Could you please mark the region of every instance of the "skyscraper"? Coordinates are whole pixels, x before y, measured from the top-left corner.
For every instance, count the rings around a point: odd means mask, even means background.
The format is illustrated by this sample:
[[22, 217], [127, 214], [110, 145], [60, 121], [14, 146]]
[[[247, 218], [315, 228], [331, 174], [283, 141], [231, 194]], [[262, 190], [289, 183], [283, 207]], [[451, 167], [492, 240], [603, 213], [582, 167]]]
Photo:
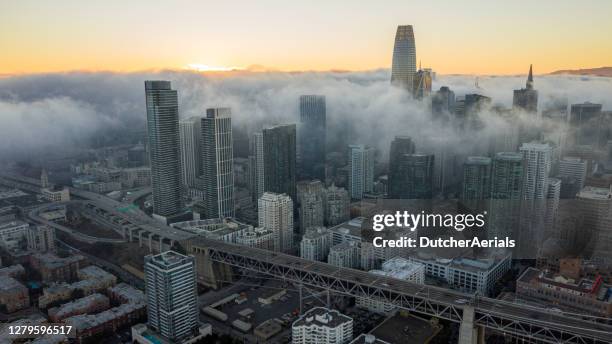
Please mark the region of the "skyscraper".
[[348, 158], [349, 164], [349, 192], [352, 199], [362, 199], [364, 194], [372, 191], [374, 174], [374, 149], [363, 145], [349, 145], [349, 154]]
[[395, 39], [392, 62], [391, 83], [408, 91], [413, 92], [414, 79], [416, 71], [416, 49], [413, 28], [411, 25], [402, 25], [397, 28]]
[[547, 205], [545, 221], [545, 227], [548, 232], [547, 237], [551, 236], [555, 227], [555, 223], [559, 207], [561, 191], [562, 181], [556, 178], [549, 178], [548, 180], [547, 201]]
[[320, 227], [324, 225], [324, 191], [323, 184], [317, 180], [311, 181], [302, 181], [297, 184], [297, 194], [299, 205], [300, 232], [303, 234], [311, 227]]
[[290, 196], [292, 200], [296, 200], [296, 124], [287, 124], [285, 125], [279, 125], [269, 128], [263, 130], [264, 164], [264, 192], [284, 193]]
[[552, 162], [552, 148], [549, 144], [543, 143], [532, 142], [530, 143], [524, 143], [520, 148], [525, 165], [525, 172], [523, 176], [523, 189], [521, 209], [521, 223], [519, 236], [517, 240], [518, 251], [522, 258], [535, 258], [534, 254], [544, 239], [545, 225], [545, 219], [548, 201], [549, 174]]
[[[575, 179], [577, 184], [576, 187], [578, 192], [583, 188], [585, 183], [587, 171], [587, 162], [577, 157], [563, 157], [559, 163], [559, 178], [567, 178], [567, 179], [571, 178]], [[572, 199], [577, 193], [572, 195]]]
[[180, 212], [182, 206], [181, 202], [180, 181], [181, 183], [180, 154], [179, 150], [180, 144], [178, 120], [179, 122], [177, 91], [171, 89], [170, 81], [145, 81], [145, 87], [147, 118], [147, 130], [149, 145], [153, 202], [153, 213], [165, 219]]
[[526, 112], [535, 114], [537, 113], [538, 97], [538, 91], [534, 89], [533, 84], [533, 80], [532, 65], [530, 65], [529, 73], [527, 78], [526, 87], [518, 90], [514, 90], [513, 99], [513, 108], [522, 110]]
[[491, 159], [487, 157], [473, 156], [469, 156], [464, 164], [463, 175], [463, 181], [461, 197], [463, 204], [469, 207], [473, 210], [476, 210], [479, 204], [483, 204], [480, 201], [490, 198], [491, 174]]
[[173, 251], [167, 251], [160, 254], [146, 256], [144, 269], [147, 306], [148, 326], [169, 340], [179, 342], [183, 339], [189, 337], [198, 327], [198, 317], [197, 294], [195, 262], [193, 257], [182, 255]]
[[435, 119], [449, 119], [449, 115], [454, 113], [455, 109], [455, 94], [450, 88], [446, 86], [442, 86], [434, 95], [432, 98], [432, 114]]
[[325, 96], [319, 95], [302, 95], [300, 98], [299, 110], [300, 108], [300, 126], [298, 131], [300, 158], [300, 175], [305, 179], [317, 179], [325, 182], [326, 136], [326, 107]]
[[249, 164], [250, 172], [250, 185], [253, 201], [257, 204], [257, 200], [264, 194], [264, 155], [263, 134], [259, 132], [251, 135], [250, 146]]
[[523, 158], [525, 162], [525, 173], [523, 179], [523, 200], [541, 200], [546, 199], [548, 183], [548, 179], [551, 167], [552, 159], [552, 148], [549, 144], [543, 143], [532, 142], [530, 143], [525, 143], [520, 147], [520, 151], [523, 155]]
[[391, 143], [389, 157], [389, 163], [388, 197], [392, 199], [395, 198], [400, 198], [400, 193], [402, 189], [402, 181], [401, 159], [406, 154], [413, 154], [415, 151], [415, 145], [411, 138], [406, 136], [396, 136]]
[[347, 190], [343, 188], [339, 188], [332, 184], [324, 193], [324, 202], [325, 224], [328, 226], [334, 226], [346, 221], [349, 220], [350, 214], [349, 208], [350, 198]]
[[429, 96], [432, 90], [432, 74], [433, 74], [432, 70], [427, 68], [423, 69], [419, 68], [419, 70], [415, 74], [414, 78], [413, 93], [415, 98], [420, 99]]
[[233, 163], [233, 149], [231, 115], [231, 110], [228, 108], [212, 108], [206, 110], [206, 117], [201, 119], [202, 141], [202, 158], [204, 189], [205, 197], [203, 201], [205, 208], [205, 218], [221, 218], [234, 216], [234, 199], [233, 192], [234, 186]]
[[520, 208], [524, 172], [523, 157], [521, 153], [511, 152], [500, 152], [495, 155], [493, 162], [492, 175], [490, 211], [489, 212], [489, 233], [491, 238], [495, 236], [499, 237], [512, 236], [519, 222]]
[[189, 187], [195, 187], [195, 180], [200, 175], [201, 169], [201, 130], [200, 126], [201, 122], [201, 118], [197, 117], [191, 117], [188, 119], [180, 120], [179, 123], [180, 148], [181, 156], [181, 168], [182, 182]]
[[600, 144], [602, 117], [602, 104], [596, 104], [587, 102], [582, 104], [572, 104], [569, 117], [570, 135], [571, 143], [577, 145], [588, 145], [596, 147]]
[[275, 238], [274, 251], [290, 252], [293, 247], [293, 201], [288, 195], [269, 192], [265, 192], [259, 200], [258, 209], [258, 222], [259, 226], [272, 231], [275, 233]]
[[404, 154], [400, 159], [400, 188], [397, 199], [431, 199], [433, 195], [434, 156], [435, 155], [417, 153], [413, 154]]

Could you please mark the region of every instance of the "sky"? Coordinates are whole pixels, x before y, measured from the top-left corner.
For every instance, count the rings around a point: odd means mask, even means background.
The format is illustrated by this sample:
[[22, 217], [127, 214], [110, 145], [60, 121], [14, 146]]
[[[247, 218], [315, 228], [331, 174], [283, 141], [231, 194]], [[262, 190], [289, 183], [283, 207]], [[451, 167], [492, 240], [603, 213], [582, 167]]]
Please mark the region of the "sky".
[[249, 1], [210, 1], [206, 0], [148, 1], [91, 1], [65, 0], [43, 1], [0, 1], [0, 76], [71, 71], [103, 71], [126, 72], [150, 70], [196, 68], [205, 69], [245, 68], [282, 71], [369, 70], [390, 67], [394, 36], [397, 25], [412, 24], [415, 31], [418, 61], [441, 74], [524, 74], [532, 62], [536, 75], [562, 69], [592, 68], [612, 65], [612, 21], [608, 19], [612, 10], [611, 0], [539, 0], [489, 1], [485, 0], [379, 1], [336, 0], [286, 1], [269, 0]]

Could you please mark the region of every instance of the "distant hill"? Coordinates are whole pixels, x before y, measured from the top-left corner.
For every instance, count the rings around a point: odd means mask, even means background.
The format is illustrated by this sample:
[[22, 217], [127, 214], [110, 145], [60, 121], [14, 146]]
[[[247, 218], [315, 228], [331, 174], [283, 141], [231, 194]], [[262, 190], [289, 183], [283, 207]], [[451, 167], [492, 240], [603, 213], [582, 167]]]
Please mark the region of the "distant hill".
[[588, 75], [597, 76], [612, 77], [612, 67], [600, 67], [598, 68], [592, 68], [572, 70], [561, 70], [550, 73], [550, 74], [555, 75], [563, 74], [576, 75]]

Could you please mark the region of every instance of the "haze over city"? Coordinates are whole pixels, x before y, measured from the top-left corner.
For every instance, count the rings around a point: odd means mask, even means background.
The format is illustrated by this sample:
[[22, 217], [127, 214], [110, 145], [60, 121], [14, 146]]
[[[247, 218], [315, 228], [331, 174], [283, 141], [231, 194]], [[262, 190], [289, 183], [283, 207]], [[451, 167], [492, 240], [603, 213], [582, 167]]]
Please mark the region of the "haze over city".
[[59, 344], [509, 344], [514, 343], [609, 344], [612, 322], [612, 90], [611, 1], [405, 1], [359, 2], [343, 0], [299, 2], [285, 1], [31, 1], [0, 4], [0, 343]]

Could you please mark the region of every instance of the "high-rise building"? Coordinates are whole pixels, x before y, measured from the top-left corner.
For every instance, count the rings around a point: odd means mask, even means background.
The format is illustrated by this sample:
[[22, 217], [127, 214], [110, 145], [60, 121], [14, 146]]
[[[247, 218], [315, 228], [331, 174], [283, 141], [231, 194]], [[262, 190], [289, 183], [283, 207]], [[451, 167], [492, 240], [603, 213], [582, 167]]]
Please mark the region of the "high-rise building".
[[487, 157], [473, 156], [469, 156], [464, 164], [463, 181], [462, 193], [461, 196], [462, 200], [482, 200], [490, 198], [491, 174], [491, 159]]
[[450, 88], [446, 86], [442, 86], [434, 95], [432, 98], [432, 113], [433, 117], [437, 119], [444, 118], [449, 119], [449, 114], [454, 114], [455, 108], [455, 94]]
[[408, 91], [411, 92], [413, 91], [414, 80], [416, 71], [416, 50], [414, 34], [412, 25], [402, 25], [397, 28], [395, 39], [392, 62], [391, 83]]
[[183, 184], [191, 188], [196, 187], [196, 178], [200, 175], [201, 169], [201, 118], [197, 117], [190, 117], [190, 118], [179, 121], [180, 153], [181, 151], [181, 172]]
[[559, 163], [559, 177], [564, 178], [572, 178], [576, 179], [577, 183], [578, 190], [582, 190], [584, 186], [586, 178], [587, 168], [587, 162], [577, 157], [563, 157]]
[[537, 140], [539, 137], [539, 129], [540, 125], [538, 122], [537, 114], [538, 108], [538, 91], [533, 88], [533, 79], [532, 66], [530, 65], [529, 73], [527, 78], [526, 87], [518, 90], [514, 90], [513, 99], [513, 110], [518, 111], [522, 111], [532, 115], [528, 118], [524, 118], [519, 126], [519, 143], [529, 142], [533, 140]]
[[249, 161], [250, 187], [253, 200], [256, 204], [259, 198], [264, 194], [264, 155], [263, 134], [259, 132], [251, 135]]
[[405, 154], [399, 157], [398, 178], [397, 184], [398, 190], [394, 191], [394, 198], [401, 199], [432, 199], [433, 194], [434, 155], [428, 154], [416, 153], [414, 154]]
[[269, 128], [263, 129], [264, 165], [264, 192], [284, 193], [289, 195], [294, 202], [296, 201], [296, 124], [288, 124], [286, 125], [279, 125]]
[[266, 192], [259, 198], [258, 211], [258, 221], [259, 227], [274, 231], [277, 239], [275, 245], [275, 251], [290, 252], [293, 248], [293, 200], [286, 194], [281, 194]]
[[582, 104], [572, 104], [569, 117], [570, 135], [571, 143], [577, 145], [588, 145], [596, 147], [600, 144], [602, 125], [602, 105], [587, 102]]
[[145, 87], [147, 118], [147, 130], [149, 145], [153, 201], [153, 213], [163, 218], [178, 214], [182, 208], [181, 191], [180, 185], [181, 181], [180, 156], [179, 120], [177, 90], [172, 90], [170, 81], [145, 81]]
[[532, 142], [530, 143], [524, 143], [520, 148], [525, 164], [525, 172], [523, 180], [523, 200], [541, 200], [546, 199], [547, 195], [548, 180], [552, 162], [552, 148], [549, 144], [543, 143]]
[[363, 145], [349, 145], [349, 154], [348, 158], [349, 166], [349, 192], [352, 199], [363, 199], [364, 194], [372, 191], [374, 174], [374, 149]]
[[522, 110], [529, 113], [537, 114], [538, 96], [538, 91], [534, 89], [533, 84], [533, 78], [532, 65], [530, 65], [529, 73], [527, 78], [526, 87], [518, 90], [514, 90], [513, 99], [513, 108]]
[[392, 199], [400, 198], [400, 194], [403, 186], [404, 181], [402, 179], [403, 172], [401, 168], [401, 162], [405, 154], [413, 154], [415, 151], [415, 145], [411, 138], [406, 136], [396, 136], [392, 142], [390, 147], [388, 169], [389, 167], [388, 182], [388, 197]]
[[228, 108], [212, 108], [206, 110], [206, 117], [201, 119], [202, 141], [202, 171], [204, 191], [205, 196], [203, 201], [205, 208], [205, 212], [204, 216], [209, 219], [214, 218], [234, 217], [234, 197], [233, 148], [231, 118], [231, 110]]
[[190, 337], [199, 326], [198, 315], [196, 274], [194, 258], [171, 251], [167, 251], [156, 255], [146, 256], [144, 269], [145, 277], [145, 287], [147, 304], [148, 326], [156, 332], [169, 340], [177, 342]]
[[523, 157], [521, 153], [511, 152], [501, 152], [496, 154], [493, 161], [491, 191], [491, 196], [489, 216], [489, 233], [491, 238], [495, 236], [500, 238], [513, 235], [518, 224], [520, 212], [520, 204], [522, 196], [523, 177], [524, 173]]
[[334, 226], [349, 220], [350, 214], [350, 198], [347, 189], [337, 187], [333, 184], [324, 191], [324, 202], [325, 224], [328, 226]]
[[547, 237], [551, 236], [554, 229], [559, 207], [562, 182], [559, 178], [549, 178], [548, 180], [547, 201], [547, 205], [545, 221], [545, 227], [548, 233]]
[[419, 69], [415, 74], [414, 79], [413, 92], [414, 98], [421, 99], [425, 97], [429, 96], [432, 90], [432, 75], [433, 73], [431, 69]]
[[300, 159], [300, 174], [303, 179], [318, 179], [325, 182], [326, 178], [325, 171], [326, 147], [326, 105], [325, 96], [319, 95], [302, 95], [299, 100], [300, 120], [300, 125], [298, 130]]
[[519, 254], [524, 258], [528, 258], [527, 254], [531, 259], [544, 238], [545, 228], [545, 219], [548, 200], [549, 174], [550, 174], [552, 159], [552, 147], [546, 143], [530, 142], [532, 143], [524, 143], [519, 149], [522, 154], [525, 165], [525, 172], [523, 176], [523, 185], [519, 235], [516, 239]]
[[324, 227], [310, 227], [304, 234], [300, 243], [300, 255], [302, 258], [314, 261], [324, 261], [327, 259], [332, 243], [332, 232]]
[[292, 326], [292, 344], [345, 344], [350, 342], [353, 337], [353, 319], [336, 311], [321, 307], [316, 307], [309, 310], [295, 321]]
[[586, 255], [591, 254], [594, 259], [609, 264], [612, 258], [610, 251], [612, 243], [612, 188], [605, 188], [586, 186], [580, 192], [577, 196], [576, 209], [583, 220], [583, 230], [580, 235], [586, 239]]
[[299, 205], [299, 210], [300, 232], [305, 233], [310, 227], [320, 227], [324, 225], [324, 191], [323, 184], [318, 180], [311, 181], [302, 181], [297, 184], [297, 194]]
[[40, 180], [41, 186], [42, 189], [49, 188], [50, 185], [49, 184], [48, 175], [46, 169], [43, 168], [41, 172]]

